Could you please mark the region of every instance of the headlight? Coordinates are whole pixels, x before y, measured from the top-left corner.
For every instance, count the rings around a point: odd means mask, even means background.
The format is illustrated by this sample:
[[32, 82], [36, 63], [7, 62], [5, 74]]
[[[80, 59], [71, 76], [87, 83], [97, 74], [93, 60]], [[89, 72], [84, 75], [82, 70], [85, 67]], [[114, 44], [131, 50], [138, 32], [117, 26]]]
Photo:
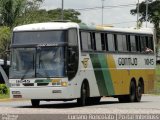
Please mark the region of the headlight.
[[61, 86], [61, 79], [56, 79], [52, 80], [52, 85], [55, 86]]
[[66, 87], [68, 86], [68, 83], [66, 82], [61, 82], [61, 86]]
[[60, 79], [56, 79], [52, 80], [52, 85], [55, 86], [61, 86], [65, 87], [69, 85], [68, 84], [67, 82], [62, 82], [62, 80]]

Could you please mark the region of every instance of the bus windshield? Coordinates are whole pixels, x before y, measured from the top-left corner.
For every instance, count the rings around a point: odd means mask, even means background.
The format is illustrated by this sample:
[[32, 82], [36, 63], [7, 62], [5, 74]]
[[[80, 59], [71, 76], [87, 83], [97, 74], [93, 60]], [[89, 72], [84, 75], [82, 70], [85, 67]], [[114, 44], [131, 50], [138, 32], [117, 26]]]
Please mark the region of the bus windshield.
[[64, 77], [64, 47], [42, 47], [38, 48], [14, 48], [12, 51], [12, 55], [10, 73], [10, 78], [15, 79], [34, 78], [43, 78], [60, 77]]
[[35, 44], [47, 44], [45, 43], [49, 44], [56, 43], [61, 43], [65, 42], [66, 38], [65, 40], [66, 31], [64, 30], [57, 30], [52, 31], [26, 31], [14, 32], [13, 35], [13, 39], [12, 44], [19, 45]]

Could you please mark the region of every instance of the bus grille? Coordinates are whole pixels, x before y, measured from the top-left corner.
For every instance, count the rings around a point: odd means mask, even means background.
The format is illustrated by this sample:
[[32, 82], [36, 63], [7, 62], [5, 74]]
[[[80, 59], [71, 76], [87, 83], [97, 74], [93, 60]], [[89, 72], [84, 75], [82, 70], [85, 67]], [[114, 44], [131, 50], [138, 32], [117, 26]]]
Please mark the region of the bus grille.
[[27, 86], [34, 86], [34, 83], [25, 83], [22, 85]]

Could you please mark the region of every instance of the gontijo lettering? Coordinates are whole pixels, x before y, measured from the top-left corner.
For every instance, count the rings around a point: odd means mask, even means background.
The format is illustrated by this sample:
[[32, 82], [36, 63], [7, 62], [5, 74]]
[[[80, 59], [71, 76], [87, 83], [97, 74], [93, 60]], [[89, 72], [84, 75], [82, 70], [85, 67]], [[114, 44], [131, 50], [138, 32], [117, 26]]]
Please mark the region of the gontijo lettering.
[[136, 66], [138, 65], [138, 59], [136, 58], [118, 58], [118, 64], [121, 66], [129, 65]]

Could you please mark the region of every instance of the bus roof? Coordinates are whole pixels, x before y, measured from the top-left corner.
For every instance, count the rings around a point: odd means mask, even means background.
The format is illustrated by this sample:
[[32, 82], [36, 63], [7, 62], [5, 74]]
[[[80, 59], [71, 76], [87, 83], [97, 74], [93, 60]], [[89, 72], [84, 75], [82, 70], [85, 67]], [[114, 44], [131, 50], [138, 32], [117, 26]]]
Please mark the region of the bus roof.
[[69, 22], [48, 22], [44, 23], [41, 23], [29, 24], [15, 27], [13, 30], [14, 31], [36, 31], [43, 30], [41, 31], [48, 30], [59, 30], [59, 29], [63, 30], [64, 28], [64, 30], [70, 28], [78, 28], [79, 27], [77, 23]]
[[136, 33], [145, 34], [153, 34], [153, 29], [146, 28], [138, 29], [139, 30], [132, 28], [123, 28], [107, 27], [98, 26], [90, 25], [91, 26], [84, 24], [81, 23], [79, 24], [72, 22], [47, 22], [45, 23], [39, 23], [24, 25], [15, 27], [13, 30], [14, 31], [36, 31], [43, 30], [41, 31], [48, 30], [57, 30], [61, 29], [61, 30], [65, 29], [63, 30], [70, 28], [79, 28], [85, 30], [92, 30], [109, 31], [115, 32], [130, 33], [134, 33], [138, 34]]
[[120, 32], [128, 33], [132, 33], [139, 34], [137, 33], [144, 34], [153, 34], [154, 33], [153, 30], [154, 29], [146, 28], [137, 29], [133, 28], [116, 28], [112, 27], [114, 28], [110, 27], [111, 28], [107, 27], [103, 29], [106, 31]]
[[108, 31], [116, 32], [127, 33], [132, 33], [139, 34], [137, 33], [144, 34], [153, 34], [154, 32], [155, 31], [151, 28], [143, 28], [139, 29], [131, 28], [117, 28], [109, 26], [108, 27], [104, 26], [106, 27], [100, 26], [88, 26], [84, 24], [78, 24], [80, 25], [80, 29], [84, 29], [85, 31], [85, 29], [89, 30], [93, 30]]

